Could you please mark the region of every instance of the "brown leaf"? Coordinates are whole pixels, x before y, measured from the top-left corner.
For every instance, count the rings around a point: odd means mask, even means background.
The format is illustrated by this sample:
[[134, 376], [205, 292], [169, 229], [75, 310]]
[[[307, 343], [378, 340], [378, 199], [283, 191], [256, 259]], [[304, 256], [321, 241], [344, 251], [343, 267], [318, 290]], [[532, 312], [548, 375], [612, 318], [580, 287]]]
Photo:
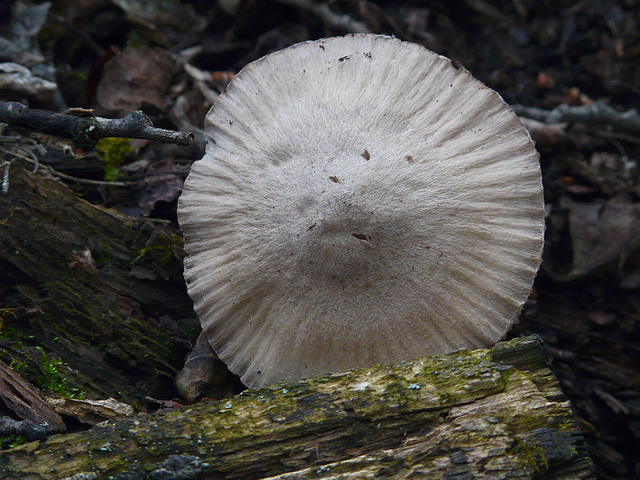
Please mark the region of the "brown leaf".
[[104, 108], [124, 114], [137, 109], [145, 102], [161, 108], [163, 103], [163, 95], [169, 84], [171, 78], [173, 64], [170, 54], [164, 50], [156, 48], [152, 49], [146, 48], [126, 48], [121, 54], [114, 57], [106, 63], [103, 75], [97, 89], [97, 99]]
[[569, 228], [573, 251], [573, 259], [571, 271], [567, 275], [568, 279], [580, 278], [603, 266], [613, 265], [620, 270], [624, 265], [626, 258], [640, 248], [640, 204], [631, 203], [625, 195], [619, 195], [603, 203], [581, 203], [566, 199], [562, 200], [561, 205], [569, 210]]
[[144, 216], [149, 216], [152, 212], [158, 202], [163, 201], [168, 203], [174, 201], [181, 194], [183, 182], [181, 176], [171, 173], [163, 174], [162, 171], [172, 172], [174, 168], [173, 163], [169, 161], [160, 166], [149, 171], [150, 175], [144, 178], [137, 190], [136, 196], [140, 212]]

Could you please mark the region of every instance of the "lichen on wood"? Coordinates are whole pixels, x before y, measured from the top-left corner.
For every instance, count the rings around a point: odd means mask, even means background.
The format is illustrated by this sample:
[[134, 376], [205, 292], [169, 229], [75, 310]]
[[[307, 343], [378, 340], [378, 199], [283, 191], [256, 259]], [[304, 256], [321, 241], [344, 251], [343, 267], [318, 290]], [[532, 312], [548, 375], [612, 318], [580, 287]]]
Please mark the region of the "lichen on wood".
[[497, 479], [530, 478], [595, 478], [583, 441], [573, 419], [570, 406], [549, 369], [541, 340], [535, 336], [503, 343], [494, 349], [467, 351], [327, 375], [245, 392], [229, 400], [209, 401], [162, 413], [102, 424], [86, 432], [53, 436], [43, 442], [23, 445], [0, 455], [0, 468], [23, 479], [68, 478], [82, 473], [97, 479], [124, 479], [163, 478], [160, 472], [178, 469], [184, 479], [240, 478], [245, 479], [272, 478], [286, 479], [321, 478], [485, 478]]
[[[203, 402], [176, 410], [101, 424], [88, 431], [54, 436], [0, 453], [0, 478], [40, 479], [93, 478], [117, 479], [168, 478], [169, 472], [182, 479], [233, 478], [415, 478], [593, 478], [593, 471], [569, 404], [550, 370], [540, 340], [532, 338], [498, 344], [494, 349], [465, 352], [344, 372], [242, 393], [229, 400]], [[191, 304], [183, 287], [181, 238], [173, 231], [84, 202], [62, 184], [25, 171], [15, 162], [11, 169], [9, 193], [0, 196], [0, 270], [6, 273], [0, 291], [5, 303], [0, 311], [7, 348], [0, 351], [1, 358], [32, 352], [39, 358], [61, 359], [67, 384], [94, 398], [114, 397], [134, 405], [148, 395], [171, 398], [173, 377], [186, 351], [184, 338], [176, 330], [182, 316], [191, 314]], [[158, 315], [169, 316], [163, 324]]]

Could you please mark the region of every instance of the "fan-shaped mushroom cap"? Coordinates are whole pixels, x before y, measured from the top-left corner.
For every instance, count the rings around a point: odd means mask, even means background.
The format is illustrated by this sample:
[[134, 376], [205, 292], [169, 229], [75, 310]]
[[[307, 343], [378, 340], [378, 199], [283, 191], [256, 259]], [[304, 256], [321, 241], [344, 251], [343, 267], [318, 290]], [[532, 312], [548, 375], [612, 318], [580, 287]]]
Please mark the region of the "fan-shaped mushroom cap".
[[220, 358], [251, 387], [390, 360], [491, 345], [506, 334], [529, 294], [541, 260], [544, 226], [542, 188], [538, 157], [528, 133], [500, 96], [446, 59], [418, 45], [379, 35], [351, 35], [299, 44], [266, 56], [242, 69], [206, 117], [207, 153], [194, 164], [179, 202], [179, 220], [185, 235], [185, 277], [204, 331]]

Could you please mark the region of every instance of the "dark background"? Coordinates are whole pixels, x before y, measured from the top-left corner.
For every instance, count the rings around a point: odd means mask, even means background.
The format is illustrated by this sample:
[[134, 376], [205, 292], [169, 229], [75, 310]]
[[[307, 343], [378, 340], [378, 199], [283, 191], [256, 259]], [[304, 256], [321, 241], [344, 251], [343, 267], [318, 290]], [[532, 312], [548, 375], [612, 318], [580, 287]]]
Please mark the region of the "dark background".
[[[345, 0], [317, 1], [331, 12], [351, 19], [345, 29], [292, 1], [242, 0], [234, 9], [233, 2], [192, 1], [150, 2], [86, 0], [56, 2], [25, 49], [40, 49], [46, 72], [59, 86], [55, 95], [2, 93], [7, 99], [24, 101], [34, 107], [60, 111], [66, 107], [93, 107], [95, 115], [120, 116], [141, 107], [160, 127], [199, 131], [208, 107], [234, 73], [252, 60], [299, 41], [346, 33], [356, 27], [392, 35], [421, 44], [460, 63], [476, 77], [500, 93], [508, 104], [551, 110], [561, 105], [582, 106], [605, 104], [624, 114], [640, 106], [640, 2], [632, 0], [571, 1], [553, 0], [380, 1]], [[540, 151], [548, 221], [544, 263], [532, 295], [510, 336], [541, 334], [548, 346], [553, 368], [572, 403], [601, 478], [640, 478], [640, 296], [640, 219], [638, 169], [640, 133], [622, 128], [614, 122], [583, 120], [554, 125], [527, 123]], [[132, 188], [101, 188], [69, 183], [87, 199], [133, 215], [161, 218], [176, 226], [175, 205], [188, 165], [202, 153], [201, 144], [189, 150], [132, 142], [133, 150], [121, 165], [106, 167], [89, 154], [77, 160], [51, 153], [42, 159], [71, 176], [99, 179], [110, 173], [120, 180], [144, 178], [150, 172], [165, 171], [168, 175]], [[18, 2], [6, 1], [0, 5], [0, 32], [9, 39], [10, 22]], [[0, 61], [17, 61], [0, 48]], [[28, 65], [33, 72], [39, 65]]]

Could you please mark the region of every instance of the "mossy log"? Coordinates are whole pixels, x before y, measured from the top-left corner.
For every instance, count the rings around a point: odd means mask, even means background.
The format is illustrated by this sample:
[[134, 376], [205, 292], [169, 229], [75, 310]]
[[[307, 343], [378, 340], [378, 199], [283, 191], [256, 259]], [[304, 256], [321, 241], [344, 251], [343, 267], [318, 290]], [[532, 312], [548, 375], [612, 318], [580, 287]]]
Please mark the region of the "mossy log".
[[0, 454], [0, 471], [5, 472], [3, 478], [38, 479], [46, 478], [135, 480], [140, 479], [301, 479], [394, 478], [465, 479], [476, 478], [509, 479], [541, 478], [550, 479], [595, 479], [582, 437], [575, 424], [570, 407], [548, 365], [543, 345], [537, 336], [508, 341], [488, 350], [468, 351], [328, 375], [241, 393], [230, 400], [204, 401], [189, 407], [103, 424], [82, 433], [50, 436], [47, 440], [24, 445]]
[[[572, 417], [570, 406], [549, 369], [541, 342], [536, 337], [503, 343], [490, 350], [466, 352], [353, 371], [246, 392], [230, 400], [201, 402], [195, 406], [103, 424], [85, 432], [57, 435], [0, 453], [0, 479], [101, 479], [328, 478], [595, 478], [583, 442]], [[113, 397], [138, 406], [148, 395], [166, 399], [174, 395], [173, 378], [198, 330], [183, 283], [181, 239], [174, 230], [89, 204], [76, 196], [65, 184], [25, 171], [15, 160], [11, 166], [7, 192], [0, 195], [0, 318], [2, 322], [0, 360], [59, 358], [62, 380], [93, 398]]]
[[64, 387], [74, 392], [82, 391], [90, 398], [114, 398], [138, 406], [146, 396], [163, 399], [176, 396], [173, 380], [200, 329], [182, 278], [182, 240], [175, 230], [144, 220], [137, 220], [111, 209], [101, 208], [81, 199], [65, 184], [26, 171], [18, 160], [11, 163], [6, 192], [0, 193], [0, 333], [4, 348], [0, 348], [0, 359], [6, 363], [22, 364], [24, 377], [36, 384], [42, 376], [41, 362], [59, 361], [59, 380], [66, 385], [38, 385], [42, 388]]

